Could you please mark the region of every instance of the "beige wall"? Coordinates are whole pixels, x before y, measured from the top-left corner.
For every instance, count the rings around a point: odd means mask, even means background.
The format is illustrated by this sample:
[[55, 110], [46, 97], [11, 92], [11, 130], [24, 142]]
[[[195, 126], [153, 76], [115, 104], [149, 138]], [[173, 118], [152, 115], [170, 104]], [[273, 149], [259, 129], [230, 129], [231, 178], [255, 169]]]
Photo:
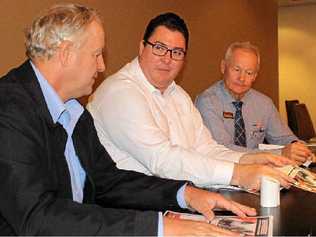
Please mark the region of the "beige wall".
[[316, 127], [316, 82], [315, 78], [316, 72], [316, 16], [316, 5], [308, 5], [304, 6], [290, 7], [279, 8], [279, 69], [280, 75], [279, 80], [280, 90], [279, 95], [280, 111], [283, 118], [286, 118], [285, 105], [284, 106], [285, 100], [292, 99], [298, 99], [307, 105], [313, 121], [314, 126]]
[[[189, 93], [192, 98], [205, 89], [213, 82], [220, 78], [219, 63], [227, 46], [233, 41], [251, 41], [260, 47], [262, 55], [262, 65], [259, 77], [254, 87], [270, 96], [278, 105], [278, 62], [277, 39], [277, 5], [276, 0], [153, 0], [82, 0], [76, 2], [87, 4], [98, 9], [104, 17], [107, 34], [107, 68], [106, 75], [114, 72], [137, 54], [139, 42], [142, 36], [144, 29], [150, 18], [162, 12], [173, 11], [181, 15], [187, 22], [191, 33], [190, 46], [185, 69], [177, 80]], [[48, 0], [1, 0], [0, 15], [0, 25], [1, 39], [0, 49], [2, 53], [0, 60], [0, 75], [4, 74], [11, 67], [19, 64], [24, 60], [23, 37], [23, 29], [41, 9], [45, 8], [58, 1]]]

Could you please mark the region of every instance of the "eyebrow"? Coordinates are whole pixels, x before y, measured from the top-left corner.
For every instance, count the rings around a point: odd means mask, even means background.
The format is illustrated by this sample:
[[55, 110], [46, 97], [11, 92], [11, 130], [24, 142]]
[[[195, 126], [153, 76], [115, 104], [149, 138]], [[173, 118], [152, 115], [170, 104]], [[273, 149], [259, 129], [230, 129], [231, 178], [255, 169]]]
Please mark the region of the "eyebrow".
[[256, 70], [252, 69], [249, 69], [241, 67], [238, 65], [234, 65], [231, 67], [236, 67], [243, 70], [248, 71], [252, 71], [252, 72]]
[[155, 41], [155, 43], [158, 43], [168, 48], [169, 49], [176, 50], [181, 50], [185, 52], [185, 49], [181, 47], [179, 47], [169, 48], [169, 46], [164, 43], [160, 41]]

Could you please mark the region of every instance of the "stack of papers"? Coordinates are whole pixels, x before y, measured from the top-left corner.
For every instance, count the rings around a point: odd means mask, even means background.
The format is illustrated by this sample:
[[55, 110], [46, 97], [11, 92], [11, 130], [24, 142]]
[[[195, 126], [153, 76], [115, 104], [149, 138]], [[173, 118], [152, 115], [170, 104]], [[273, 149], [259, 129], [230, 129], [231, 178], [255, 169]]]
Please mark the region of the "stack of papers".
[[316, 193], [316, 174], [313, 172], [307, 169], [296, 166], [295, 166], [290, 165], [286, 166], [279, 168], [280, 170], [291, 177], [295, 180], [295, 183], [292, 185], [303, 190], [311, 192]]

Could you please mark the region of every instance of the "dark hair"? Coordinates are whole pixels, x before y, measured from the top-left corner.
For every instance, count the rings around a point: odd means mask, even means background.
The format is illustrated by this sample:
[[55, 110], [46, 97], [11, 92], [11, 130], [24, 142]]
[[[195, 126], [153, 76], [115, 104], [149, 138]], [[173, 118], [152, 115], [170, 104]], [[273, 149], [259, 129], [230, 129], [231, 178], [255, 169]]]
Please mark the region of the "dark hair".
[[143, 39], [145, 43], [153, 33], [158, 26], [164, 26], [170, 30], [177, 31], [179, 31], [183, 35], [185, 39], [186, 49], [188, 48], [189, 34], [189, 33], [188, 29], [184, 20], [174, 13], [169, 12], [157, 16], [150, 21], [146, 28]]

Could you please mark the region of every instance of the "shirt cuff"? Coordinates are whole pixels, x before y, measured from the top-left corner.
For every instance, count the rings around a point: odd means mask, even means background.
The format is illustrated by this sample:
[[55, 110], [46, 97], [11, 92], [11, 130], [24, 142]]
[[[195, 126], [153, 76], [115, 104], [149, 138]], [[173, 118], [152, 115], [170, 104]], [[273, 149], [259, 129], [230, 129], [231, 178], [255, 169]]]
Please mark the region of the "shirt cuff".
[[163, 225], [163, 217], [162, 212], [159, 212], [158, 215], [159, 215], [158, 218], [158, 235], [156, 236], [161, 237], [163, 237], [163, 232], [164, 234], [163, 230], [164, 232]]
[[[188, 207], [185, 201], [184, 194], [185, 189], [187, 185], [187, 183], [185, 183], [177, 192], [176, 198], [179, 206], [182, 208], [188, 208]], [[163, 224], [163, 217], [162, 212], [159, 212], [158, 215], [158, 237], [163, 237], [163, 233], [164, 229]]]
[[230, 184], [233, 174], [235, 163], [231, 162], [224, 161], [214, 167], [214, 176], [213, 183], [215, 184], [219, 184], [230, 185]]
[[186, 183], [178, 190], [176, 198], [177, 198], [178, 205], [182, 208], [188, 208], [188, 207], [185, 201], [184, 192], [187, 185], [187, 183]]

